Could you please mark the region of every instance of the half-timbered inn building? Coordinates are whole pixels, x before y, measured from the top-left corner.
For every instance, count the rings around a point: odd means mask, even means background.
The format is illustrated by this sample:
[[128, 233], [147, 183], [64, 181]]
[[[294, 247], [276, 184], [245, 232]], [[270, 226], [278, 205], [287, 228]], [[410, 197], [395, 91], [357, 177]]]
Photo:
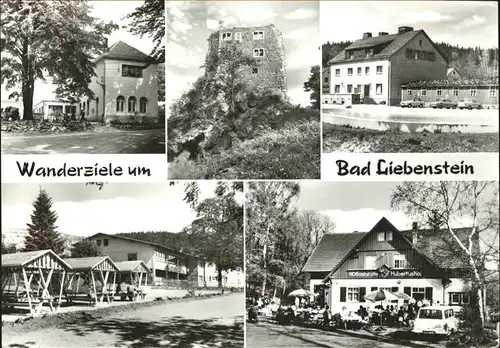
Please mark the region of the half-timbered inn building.
[[[328, 304], [334, 313], [339, 312], [344, 306], [349, 310], [357, 310], [360, 305], [366, 305], [364, 295], [373, 291], [382, 289], [394, 292], [398, 291], [407, 294], [417, 301], [427, 299], [433, 304], [462, 305], [470, 303], [471, 299], [467, 281], [463, 279], [469, 269], [467, 259], [462, 256], [448, 231], [440, 231], [421, 229], [414, 222], [412, 230], [400, 231], [389, 222], [386, 218], [382, 218], [369, 232], [337, 233], [324, 235], [301, 271], [310, 274], [310, 290], [319, 295], [319, 301]], [[460, 236], [465, 236], [466, 228], [454, 231]], [[400, 299], [397, 304], [402, 305], [404, 301]], [[480, 244], [477, 240], [477, 251]]]

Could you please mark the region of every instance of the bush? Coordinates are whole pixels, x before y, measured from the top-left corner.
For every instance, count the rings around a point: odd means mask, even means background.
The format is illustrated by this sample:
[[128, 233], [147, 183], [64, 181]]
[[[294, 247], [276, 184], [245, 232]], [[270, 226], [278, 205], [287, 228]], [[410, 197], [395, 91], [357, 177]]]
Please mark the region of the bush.
[[446, 344], [446, 347], [477, 347], [490, 344], [491, 343], [498, 339], [498, 336], [494, 330], [488, 329], [475, 329], [471, 330], [468, 330], [464, 332], [457, 332], [452, 334]]

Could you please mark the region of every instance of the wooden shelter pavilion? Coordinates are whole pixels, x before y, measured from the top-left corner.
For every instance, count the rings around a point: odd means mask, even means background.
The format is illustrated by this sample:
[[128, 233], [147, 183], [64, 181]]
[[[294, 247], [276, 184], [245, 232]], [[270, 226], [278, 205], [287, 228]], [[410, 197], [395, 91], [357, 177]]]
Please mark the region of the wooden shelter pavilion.
[[[96, 257], [74, 258], [63, 259], [71, 266], [71, 271], [65, 284], [65, 291], [66, 299], [71, 302], [74, 300], [90, 300], [90, 303], [103, 303], [104, 297], [109, 304], [113, 299], [115, 291], [116, 275], [120, 271], [116, 264], [111, 259], [109, 256], [100, 256]], [[87, 283], [89, 289], [80, 289], [82, 279]], [[110, 275], [112, 275], [112, 285], [109, 287]], [[97, 276], [100, 278], [96, 280]]]
[[148, 277], [151, 272], [145, 263], [141, 260], [136, 260], [134, 261], [128, 261], [116, 262], [116, 264], [120, 270], [120, 282], [130, 283], [138, 292], [142, 299], [147, 295], [145, 291], [148, 283]]
[[[65, 261], [51, 250], [42, 250], [38, 251], [23, 252], [1, 255], [1, 266], [2, 272], [1, 276], [2, 286], [2, 306], [11, 307], [24, 307], [28, 306], [31, 315], [38, 313], [42, 307], [44, 303], [48, 304], [51, 311], [55, 311], [60, 307], [66, 272], [71, 271], [71, 266]], [[59, 290], [59, 296], [55, 297], [50, 293]], [[59, 284], [53, 282], [53, 278], [59, 278]]]

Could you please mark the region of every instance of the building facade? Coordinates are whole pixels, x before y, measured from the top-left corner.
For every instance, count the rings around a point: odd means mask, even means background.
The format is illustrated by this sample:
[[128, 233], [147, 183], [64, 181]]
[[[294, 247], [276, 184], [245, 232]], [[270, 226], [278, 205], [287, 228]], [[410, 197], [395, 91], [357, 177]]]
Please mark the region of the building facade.
[[381, 31], [378, 36], [372, 37], [372, 33], [364, 33], [363, 38], [354, 42], [328, 62], [330, 72], [329, 89], [333, 99], [338, 102], [348, 98], [354, 94], [364, 103], [371, 103], [391, 105], [397, 105], [401, 100], [401, 85], [412, 81], [442, 79], [446, 78], [447, 68], [448, 63], [444, 56], [440, 53], [436, 46], [423, 30], [415, 30], [411, 27], [403, 26], [398, 28], [398, 34], [389, 34]]
[[215, 72], [219, 66], [217, 63], [220, 52], [220, 50], [225, 48], [241, 50], [246, 55], [252, 57], [256, 60], [257, 66], [252, 68], [246, 69], [240, 72], [240, 78], [246, 82], [258, 88], [277, 88], [283, 91], [287, 89], [286, 79], [285, 56], [285, 51], [282, 34], [274, 25], [256, 27], [238, 27], [222, 29], [212, 33], [208, 39], [208, 50], [206, 60], [206, 73], [210, 74]]
[[111, 47], [108, 52], [97, 58], [96, 63], [96, 74], [89, 86], [95, 95], [93, 99], [85, 97], [80, 100], [80, 109], [84, 111], [86, 119], [90, 121], [110, 122], [114, 120], [124, 122], [158, 122], [158, 89], [157, 78], [158, 62], [152, 57], [145, 54], [123, 42], [119, 41]]
[[447, 71], [447, 78], [451, 80], [460, 79], [462, 79], [462, 77], [461, 75], [456, 68], [448, 68]]
[[[393, 292], [402, 292], [417, 300], [428, 299], [432, 304], [463, 305], [469, 304], [472, 299], [468, 281], [464, 280], [464, 274], [468, 271], [467, 261], [457, 256], [456, 250], [447, 249], [445, 242], [437, 239], [448, 235], [418, 229], [415, 223], [411, 231], [398, 231], [387, 219], [382, 218], [368, 233], [336, 233], [324, 235], [302, 270], [310, 275], [310, 290], [319, 294], [320, 299], [330, 306], [334, 313], [340, 312], [344, 306], [349, 310], [358, 310], [360, 305], [367, 305], [364, 296], [372, 291], [383, 289]], [[399, 300], [393, 304], [402, 305], [405, 301]]]
[[445, 98], [457, 102], [462, 99], [475, 99], [484, 106], [494, 108], [498, 108], [498, 91], [499, 89], [498, 78], [490, 79], [453, 79], [426, 81], [418, 81], [405, 84], [401, 86], [401, 94], [403, 100], [411, 100], [416, 97], [427, 102], [431, 102]]
[[56, 120], [60, 121], [64, 118], [73, 119], [77, 119], [79, 116], [79, 106], [75, 103], [67, 102], [59, 100], [43, 100], [34, 105], [34, 113], [38, 115], [42, 115], [43, 119], [52, 121]]
[[[198, 266], [197, 275], [198, 273], [198, 287], [218, 287], [218, 273], [217, 268], [215, 264], [204, 261], [199, 261]], [[245, 283], [245, 279], [244, 272], [240, 270], [233, 270], [228, 272], [224, 271], [222, 273], [222, 283], [223, 287], [227, 287], [242, 288]]]

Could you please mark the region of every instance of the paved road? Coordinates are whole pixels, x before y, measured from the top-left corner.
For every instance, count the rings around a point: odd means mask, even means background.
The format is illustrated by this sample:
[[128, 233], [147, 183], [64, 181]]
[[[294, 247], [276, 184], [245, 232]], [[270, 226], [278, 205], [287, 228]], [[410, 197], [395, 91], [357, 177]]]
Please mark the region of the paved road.
[[7, 330], [2, 329], [2, 347], [7, 348], [94, 348], [101, 347], [138, 348], [161, 347], [188, 348], [243, 348], [243, 340], [244, 294], [239, 293], [226, 296], [191, 301], [166, 304], [120, 313], [97, 319], [90, 316], [89, 321], [80, 321], [60, 327], [30, 332], [16, 332], [11, 327]]
[[100, 132], [71, 133], [42, 135], [11, 134], [2, 132], [1, 136], [2, 154], [66, 154], [70, 153], [89, 154], [134, 154], [165, 153], [165, 129], [158, 129], [134, 131], [111, 129]]
[[372, 339], [361, 337], [355, 333], [351, 335], [337, 331], [325, 331], [318, 329], [302, 328], [291, 326], [282, 326], [270, 324], [253, 324], [247, 323], [246, 334], [246, 348], [278, 348], [282, 347], [293, 348], [311, 347], [330, 348], [394, 348], [411, 347], [415, 348], [438, 347], [440, 346], [410, 342], [398, 343], [392, 343], [379, 341], [376, 337]]

